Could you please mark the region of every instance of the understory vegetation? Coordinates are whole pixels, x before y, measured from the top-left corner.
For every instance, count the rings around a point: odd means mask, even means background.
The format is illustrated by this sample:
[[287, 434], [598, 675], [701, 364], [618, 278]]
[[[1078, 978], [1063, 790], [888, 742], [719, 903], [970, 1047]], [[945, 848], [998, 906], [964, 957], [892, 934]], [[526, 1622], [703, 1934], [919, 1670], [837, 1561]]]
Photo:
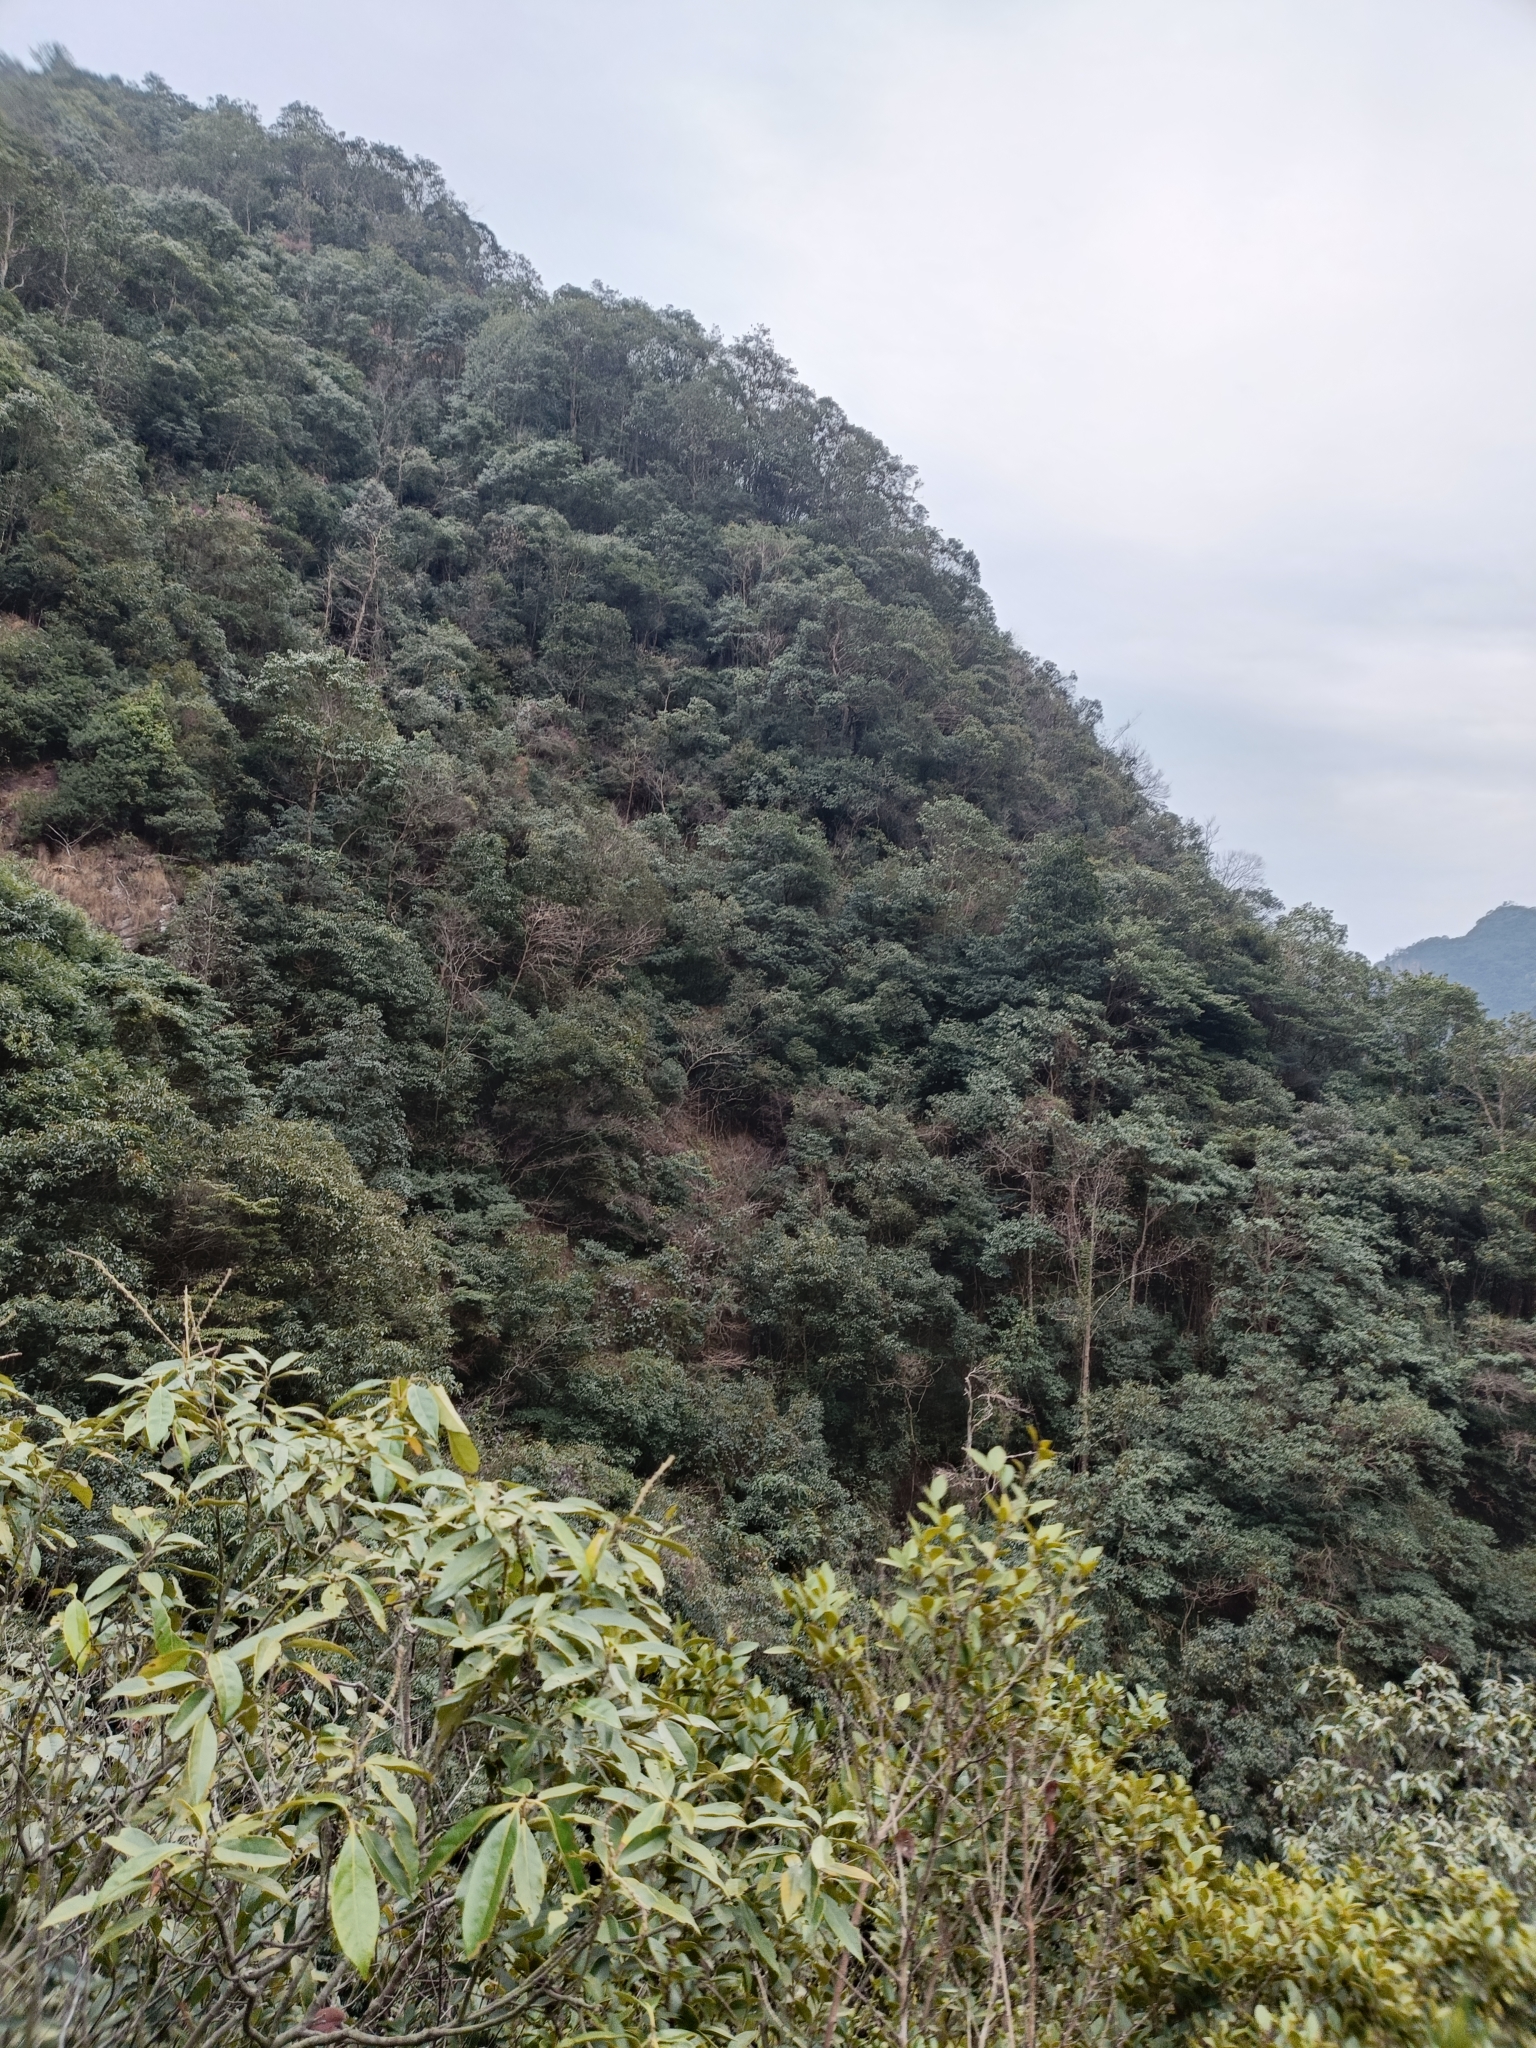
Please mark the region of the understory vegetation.
[[[103, 2041], [293, 2039], [329, 2006], [344, 2037], [744, 2040], [1530, 2040], [1528, 1682], [1536, 1635], [1536, 1036], [1446, 979], [1373, 970], [1324, 910], [1284, 907], [1167, 806], [1145, 761], [1103, 737], [1098, 706], [998, 627], [971, 555], [927, 519], [911, 472], [754, 333], [735, 340], [600, 285], [551, 289], [458, 205], [433, 166], [323, 123], [91, 76], [60, 54], [0, 69], [0, 1201], [0, 1295], [18, 1404], [9, 1445], [7, 1951], [42, 2041], [87, 2013]], [[946, 1781], [935, 1744], [976, 1759]]]

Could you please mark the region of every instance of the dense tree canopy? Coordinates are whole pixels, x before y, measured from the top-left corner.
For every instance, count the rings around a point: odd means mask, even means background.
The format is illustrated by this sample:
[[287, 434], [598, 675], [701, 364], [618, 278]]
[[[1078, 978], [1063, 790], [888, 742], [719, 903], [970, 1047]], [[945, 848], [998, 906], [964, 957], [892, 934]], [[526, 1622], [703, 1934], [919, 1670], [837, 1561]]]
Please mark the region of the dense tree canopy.
[[[0, 72], [0, 744], [14, 873], [1, 894], [0, 1258], [19, 1382], [77, 1413], [91, 1372], [146, 1364], [134, 1315], [82, 1251], [158, 1304], [229, 1277], [214, 1323], [304, 1349], [317, 1383], [449, 1368], [503, 1476], [622, 1504], [656, 1466], [695, 1543], [671, 1590], [696, 1627], [760, 1632], [772, 1575], [835, 1557], [858, 1577], [936, 1471], [996, 1442], [1056, 1441], [1063, 1506], [1104, 1548], [1080, 1653], [1170, 1694], [1161, 1752], [1253, 1849], [1276, 1820], [1269, 1792], [1307, 1746], [1298, 1678], [1321, 1656], [1378, 1683], [1434, 1659], [1455, 1671], [1528, 1670], [1535, 1623], [1536, 1059], [1524, 1024], [1488, 1021], [1464, 988], [1371, 970], [1328, 916], [1231, 883], [1133, 755], [1104, 743], [1097, 706], [998, 628], [971, 555], [928, 521], [910, 469], [803, 383], [760, 331], [735, 340], [602, 287], [548, 289], [455, 202], [435, 168], [289, 107], [269, 128], [247, 106], [92, 77], [61, 57]], [[39, 890], [64, 857], [158, 860], [178, 907], [128, 954]]]

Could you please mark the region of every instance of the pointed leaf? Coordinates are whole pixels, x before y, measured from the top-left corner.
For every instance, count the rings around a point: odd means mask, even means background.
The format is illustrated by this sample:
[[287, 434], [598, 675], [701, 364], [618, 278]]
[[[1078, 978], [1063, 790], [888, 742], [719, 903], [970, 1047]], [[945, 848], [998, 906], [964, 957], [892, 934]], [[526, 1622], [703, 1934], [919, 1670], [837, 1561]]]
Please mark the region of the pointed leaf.
[[383, 1605], [373, 1587], [359, 1575], [348, 1573], [345, 1582], [355, 1590], [368, 1610], [370, 1617], [381, 1634], [388, 1634], [388, 1625]]
[[407, 1406], [412, 1416], [431, 1442], [437, 1443], [442, 1417], [437, 1401], [431, 1388], [412, 1382], [407, 1393]]
[[449, 1859], [462, 1846], [491, 1819], [508, 1810], [504, 1803], [482, 1807], [454, 1824], [434, 1843], [422, 1865], [422, 1882], [428, 1881]]
[[280, 1869], [290, 1861], [292, 1853], [283, 1843], [272, 1838], [245, 1835], [226, 1837], [215, 1844], [212, 1855], [216, 1863], [264, 1871]]
[[509, 1812], [489, 1831], [469, 1867], [462, 1883], [462, 1945], [465, 1958], [472, 1957], [486, 1941], [495, 1926], [511, 1871], [518, 1835], [516, 1815]]
[[217, 1763], [218, 1738], [211, 1719], [204, 1717], [198, 1721], [189, 1740], [184, 1783], [187, 1801], [194, 1806], [203, 1803], [207, 1798]]
[[208, 1688], [200, 1688], [181, 1702], [169, 1723], [167, 1734], [170, 1739], [177, 1739], [206, 1716], [213, 1701], [212, 1691]]
[[414, 1801], [399, 1785], [392, 1773], [372, 1759], [368, 1759], [366, 1765], [384, 1797], [409, 1826], [414, 1837], [419, 1825], [419, 1820]]
[[[179, 1675], [187, 1672], [193, 1653], [190, 1647], [183, 1646], [149, 1660], [137, 1675], [149, 1683], [171, 1674]], [[188, 1675], [186, 1683], [196, 1682]]]
[[372, 1863], [356, 1832], [349, 1830], [332, 1870], [328, 1893], [331, 1923], [338, 1945], [361, 1979], [369, 1977], [380, 1925], [379, 1901]]
[[615, 1875], [615, 1882], [644, 1912], [655, 1912], [697, 1931], [697, 1923], [687, 1908], [637, 1879], [622, 1875]]
[[244, 1687], [238, 1666], [233, 1658], [223, 1653], [213, 1653], [206, 1658], [207, 1675], [217, 1704], [220, 1721], [227, 1724], [238, 1712], [244, 1696]]
[[588, 1889], [588, 1881], [575, 1832], [569, 1821], [563, 1818], [555, 1818], [553, 1824], [555, 1838], [572, 1890], [579, 1894]]
[[836, 1937], [841, 1947], [855, 1960], [862, 1960], [863, 1948], [861, 1937], [846, 1909], [828, 1893], [822, 1892], [820, 1898], [821, 1916]]
[[470, 1435], [449, 1430], [447, 1437], [449, 1451], [455, 1465], [461, 1472], [471, 1476], [478, 1472], [480, 1463], [479, 1455]]
[[[152, 1594], [150, 1601], [150, 1612], [157, 1654], [164, 1655], [179, 1651], [186, 1651], [190, 1647], [177, 1629], [166, 1602], [156, 1594]], [[141, 1583], [145, 1583], [149, 1575], [141, 1575]], [[156, 1577], [153, 1583], [157, 1585], [163, 1583]]]
[[503, 1558], [502, 1547], [495, 1537], [486, 1537], [456, 1553], [443, 1571], [432, 1594], [434, 1602], [446, 1603], [490, 1566]]
[[443, 1427], [450, 1435], [468, 1435], [467, 1429], [442, 1384], [434, 1384], [431, 1390]]
[[70, 1601], [64, 1611], [61, 1622], [61, 1635], [78, 1670], [82, 1666], [91, 1644], [91, 1619], [85, 1604], [76, 1597]]
[[414, 1888], [396, 1851], [395, 1845], [378, 1830], [366, 1827], [361, 1830], [361, 1838], [376, 1869], [400, 1898], [407, 1898]]
[[84, 1599], [89, 1602], [117, 1585], [126, 1575], [128, 1568], [125, 1564], [108, 1568], [98, 1575], [85, 1589]]
[[95, 1909], [101, 1897], [96, 1889], [67, 1898], [56, 1905], [40, 1923], [41, 1930], [49, 1930]]
[[156, 1387], [149, 1397], [144, 1413], [147, 1440], [152, 1449], [157, 1448], [165, 1441], [175, 1421], [175, 1396], [168, 1387], [162, 1385]]
[[520, 1823], [516, 1831], [517, 1837], [512, 1866], [513, 1889], [519, 1908], [530, 1923], [536, 1919], [544, 1896], [546, 1877], [546, 1869], [533, 1829], [525, 1823]]

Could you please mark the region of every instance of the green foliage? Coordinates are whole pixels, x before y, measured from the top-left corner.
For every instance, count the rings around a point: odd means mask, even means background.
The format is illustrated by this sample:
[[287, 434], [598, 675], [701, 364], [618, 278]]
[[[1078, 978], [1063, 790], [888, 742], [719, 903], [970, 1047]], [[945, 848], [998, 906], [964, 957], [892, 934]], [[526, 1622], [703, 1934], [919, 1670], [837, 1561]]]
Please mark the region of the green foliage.
[[[1455, 1846], [1438, 1864], [1380, 1841], [1333, 1877], [1307, 1861], [1223, 1867], [1219, 1835], [1181, 1782], [1141, 1764], [1163, 1721], [1161, 1702], [1076, 1670], [1067, 1654], [1095, 1557], [1029, 1498], [1025, 1475], [999, 1450], [976, 1460], [970, 1510], [937, 1481], [886, 1567], [884, 1598], [862, 1610], [827, 1566], [784, 1588], [792, 1658], [816, 1695], [807, 1714], [750, 1672], [750, 1646], [719, 1645], [668, 1618], [664, 1564], [687, 1561], [663, 1524], [478, 1476], [479, 1452], [445, 1387], [404, 1379], [358, 1386], [328, 1413], [277, 1398], [293, 1358], [209, 1354], [188, 1303], [180, 1352], [127, 1379], [101, 1415], [74, 1422], [1, 1386], [0, 1863], [8, 1904], [0, 1952], [3, 2010], [112, 2048], [259, 2038], [516, 2035], [540, 2041], [794, 2042], [969, 2041], [994, 2032], [1041, 2043], [1296, 2044], [1327, 2039], [1417, 2048], [1456, 2038], [1524, 2042], [1536, 1994], [1536, 1942], [1513, 1893]], [[1402, 1712], [1355, 1695], [1323, 1756]], [[1495, 1740], [1501, 1782], [1529, 1777], [1529, 1717]], [[93, 1550], [112, 1560], [86, 1582], [56, 1583], [61, 1565]], [[1459, 1756], [1490, 1747], [1461, 1717]], [[87, 1471], [118, 1494], [104, 1516]]]
[[116, 1559], [58, 1608], [56, 1631], [13, 1609], [1, 1706], [8, 1733], [1, 1846], [12, 1902], [0, 1958], [6, 2010], [55, 2011], [72, 1998], [90, 2039], [111, 2044], [215, 2040], [229, 2024], [325, 2031], [317, 2016], [345, 1999], [376, 2029], [453, 2023], [561, 2038], [576, 2026], [622, 2041], [666, 2011], [683, 2040], [810, 2010], [851, 1936], [848, 1906], [866, 1868], [845, 1860], [858, 1815], [814, 1805], [809, 1730], [747, 1671], [747, 1659], [673, 1625], [659, 1602], [669, 1538], [657, 1524], [476, 1479], [477, 1451], [445, 1390], [406, 1380], [357, 1388], [331, 1416], [278, 1403], [274, 1386], [293, 1361], [243, 1352], [215, 1362], [193, 1341], [86, 1423], [43, 1412], [47, 1450], [16, 1428], [0, 1447], [0, 1525], [23, 1586], [61, 1542], [54, 1501], [91, 1502], [82, 1471], [104, 1460], [134, 1473], [134, 1498], [87, 1540]]
[[[26, 1384], [79, 1410], [91, 1369], [144, 1362], [126, 1307], [66, 1247], [97, 1254], [158, 1305], [233, 1268], [219, 1314], [307, 1353], [330, 1385], [450, 1363], [510, 1471], [584, 1474], [618, 1502], [658, 1465], [696, 1547], [679, 1597], [702, 1625], [761, 1628], [772, 1575], [836, 1555], [865, 1583], [883, 1530], [975, 1442], [1063, 1444], [1062, 1501], [1102, 1542], [1081, 1657], [1169, 1695], [1166, 1751], [1250, 1855], [1268, 1851], [1281, 1782], [1307, 1746], [1298, 1682], [1340, 1656], [1370, 1685], [1423, 1665], [1530, 1676], [1535, 1625], [1536, 1055], [1523, 1022], [1489, 1023], [1465, 989], [1371, 969], [1326, 912], [1225, 883], [1202, 836], [1168, 812], [1138, 757], [1103, 743], [1097, 706], [998, 629], [972, 556], [933, 529], [908, 470], [753, 332], [728, 342], [686, 312], [540, 281], [457, 205], [433, 167], [290, 107], [268, 128], [244, 106], [92, 77], [58, 57], [0, 73], [9, 244], [0, 265], [0, 765], [28, 778], [7, 809], [29, 842], [135, 835], [171, 862], [182, 907], [141, 958], [49, 954], [89, 1041], [26, 1022], [5, 1161], [2, 1276]], [[188, 1016], [241, 1076], [228, 1102], [121, 1036], [118, 984]], [[32, 1019], [34, 955], [9, 951], [0, 990]]]
[[1317, 1754], [1303, 1762], [1279, 1790], [1300, 1853], [1330, 1873], [1362, 1863], [1386, 1869], [1408, 1862], [1429, 1876], [1486, 1867], [1528, 1907], [1536, 1890], [1536, 1850], [1532, 1800], [1536, 1785], [1536, 1725], [1527, 1684], [1519, 1679], [1485, 1679], [1474, 1703], [1443, 1665], [1425, 1665], [1402, 1684], [1369, 1691], [1346, 1669], [1316, 1673], [1328, 1709], [1314, 1731]]
[[168, 1317], [185, 1287], [224, 1287], [219, 1308], [228, 1330], [275, 1318], [282, 1333], [306, 1342], [325, 1378], [342, 1385], [364, 1373], [432, 1360], [442, 1344], [441, 1314], [419, 1237], [401, 1224], [398, 1199], [366, 1187], [342, 1146], [323, 1124], [272, 1120], [247, 1074], [245, 1037], [205, 986], [161, 962], [130, 955], [57, 900], [0, 867], [0, 1202], [5, 1219], [0, 1245], [10, 1340], [31, 1385], [73, 1405], [85, 1398], [91, 1371], [146, 1356], [135, 1311], [80, 1255], [105, 1262]]
[[[217, 842], [221, 820], [208, 785], [218, 777], [219, 755], [232, 753], [233, 732], [198, 683], [193, 672], [191, 688], [175, 693], [161, 680], [117, 698], [86, 720], [72, 736], [73, 757], [61, 771], [56, 796], [31, 813], [32, 831], [49, 830], [79, 837], [94, 827], [127, 828], [181, 853], [207, 853]], [[187, 757], [189, 741], [201, 740], [202, 775]]]
[[[1298, 1842], [1287, 1864], [1223, 1864], [1219, 1832], [1179, 1780], [1143, 1767], [1164, 1720], [1163, 1702], [1075, 1669], [1067, 1651], [1084, 1583], [1100, 1555], [1045, 1523], [1001, 1450], [975, 1461], [990, 1483], [979, 1519], [934, 1483], [905, 1543], [889, 1555], [890, 1598], [853, 1627], [849, 1599], [826, 1569], [786, 1591], [796, 1636], [828, 1699], [819, 1727], [880, 1862], [858, 1901], [863, 1956], [833, 1983], [827, 2027], [880, 2039], [974, 2040], [981, 2033], [1035, 2041], [1277, 2042], [1432, 2042], [1473, 2023], [1477, 2039], [1525, 2040], [1536, 2003], [1536, 1945], [1517, 1898], [1476, 1856], [1450, 1856], [1434, 1871], [1397, 1841], [1375, 1861], [1326, 1878]], [[1517, 1777], [1530, 1772], [1529, 1724], [1522, 1721], [1501, 1746]], [[1321, 1731], [1325, 1756], [1341, 1734], [1334, 1724]]]

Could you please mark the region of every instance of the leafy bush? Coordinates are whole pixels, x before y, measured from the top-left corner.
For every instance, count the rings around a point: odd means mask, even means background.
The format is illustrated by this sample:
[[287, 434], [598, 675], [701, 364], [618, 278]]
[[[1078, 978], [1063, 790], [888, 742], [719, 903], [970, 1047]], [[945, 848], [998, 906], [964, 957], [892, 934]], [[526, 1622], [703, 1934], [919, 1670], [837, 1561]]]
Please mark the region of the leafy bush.
[[[1259, 2043], [1525, 2041], [1536, 2006], [1536, 1932], [1486, 1868], [1355, 1863], [1330, 1880], [1309, 1864], [1224, 1867], [1219, 1836], [1181, 1781], [1136, 1765], [1164, 1722], [1161, 1703], [1075, 1669], [1068, 1654], [1078, 1596], [1097, 1557], [1040, 1514], [1004, 1452], [975, 1460], [983, 1496], [973, 1512], [937, 1480], [888, 1568], [888, 1599], [862, 1610], [825, 1566], [785, 1589], [794, 1658], [813, 1705], [799, 1710], [752, 1673], [750, 1645], [717, 1645], [668, 1618], [664, 1561], [677, 1545], [661, 1523], [482, 1479], [473, 1437], [444, 1387], [405, 1380], [359, 1387], [327, 1414], [276, 1397], [294, 1359], [208, 1352], [188, 1303], [182, 1346], [86, 1421], [13, 1402], [0, 1434], [0, 1551], [5, 1556], [0, 1771], [0, 2005], [42, 2038], [125, 2048], [232, 2041], [661, 2040], [681, 2048], [736, 2042]], [[82, 1583], [53, 1584], [60, 1562], [94, 1550], [112, 1560]], [[88, 1472], [117, 1497], [101, 1519]]]
[[1330, 1873], [1357, 1864], [1391, 1867], [1407, 1862], [1442, 1878], [1456, 1870], [1485, 1865], [1519, 1897], [1527, 1913], [1536, 1897], [1536, 1714], [1530, 1686], [1521, 1679], [1486, 1678], [1471, 1700], [1444, 1665], [1425, 1665], [1402, 1684], [1368, 1690], [1347, 1670], [1318, 1673], [1328, 1707], [1316, 1730], [1317, 1755], [1303, 1763], [1279, 1789], [1300, 1852]]
[[[475, 1448], [446, 1391], [409, 1381], [358, 1390], [331, 1416], [278, 1404], [273, 1391], [292, 1359], [212, 1358], [192, 1346], [137, 1381], [98, 1419], [66, 1424], [46, 1451], [12, 1427], [4, 1467], [5, 1548], [14, 1565], [7, 1681], [5, 1866], [14, 1901], [0, 1971], [6, 2010], [38, 2003], [97, 2042], [213, 2041], [247, 2026], [326, 2033], [344, 1999], [373, 2030], [516, 2025], [552, 2039], [583, 2028], [625, 2039], [699, 2000], [712, 2016], [756, 2011], [761, 1951], [791, 2007], [851, 1927], [839, 1898], [863, 1871], [841, 1859], [854, 1816], [819, 1813], [802, 1783], [807, 1731], [786, 1704], [748, 1676], [747, 1659], [674, 1628], [659, 1603], [666, 1536], [655, 1524], [476, 1480]], [[46, 1639], [25, 1611], [25, 1589], [62, 1533], [55, 1502], [89, 1503], [88, 1466], [127, 1458], [138, 1483], [91, 1542], [118, 1559], [69, 1596]]]

